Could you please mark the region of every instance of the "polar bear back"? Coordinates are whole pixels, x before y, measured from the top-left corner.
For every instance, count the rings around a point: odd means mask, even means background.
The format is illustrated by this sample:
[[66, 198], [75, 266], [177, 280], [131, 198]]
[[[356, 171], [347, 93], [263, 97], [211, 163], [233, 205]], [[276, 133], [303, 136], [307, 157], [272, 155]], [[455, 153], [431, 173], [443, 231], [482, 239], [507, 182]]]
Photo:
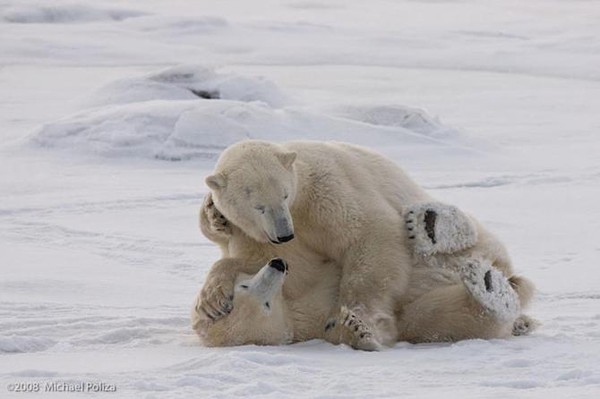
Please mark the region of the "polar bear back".
[[[296, 152], [298, 165], [304, 163], [313, 174], [331, 176], [340, 186], [340, 191], [347, 191], [349, 195], [353, 194], [368, 203], [377, 200], [382, 197], [396, 209], [401, 208], [413, 203], [430, 200], [429, 195], [420, 187], [398, 166], [394, 162], [383, 156], [366, 148], [346, 143], [331, 142], [292, 141], [282, 145], [286, 150]], [[330, 184], [334, 180], [329, 180]]]

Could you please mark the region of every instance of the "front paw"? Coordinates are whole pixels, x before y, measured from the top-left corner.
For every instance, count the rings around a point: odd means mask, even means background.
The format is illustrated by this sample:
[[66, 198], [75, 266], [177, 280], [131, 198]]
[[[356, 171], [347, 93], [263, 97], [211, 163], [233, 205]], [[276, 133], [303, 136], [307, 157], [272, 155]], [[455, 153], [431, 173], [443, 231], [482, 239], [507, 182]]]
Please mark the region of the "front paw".
[[233, 304], [234, 286], [233, 281], [222, 280], [217, 282], [214, 278], [208, 280], [198, 294], [195, 301], [194, 310], [200, 317], [207, 316], [210, 320], [215, 321], [229, 314], [233, 309]]
[[429, 256], [440, 253], [451, 254], [472, 247], [477, 242], [477, 231], [472, 221], [456, 207], [435, 202], [418, 204], [408, 207], [404, 215], [408, 238], [413, 244], [415, 252], [420, 255]]
[[201, 210], [200, 217], [201, 217], [200, 221], [201, 229], [206, 236], [210, 238], [215, 236], [221, 238], [228, 237], [232, 234], [230, 222], [225, 217], [216, 207], [212, 198], [212, 193], [209, 192], [205, 197]]

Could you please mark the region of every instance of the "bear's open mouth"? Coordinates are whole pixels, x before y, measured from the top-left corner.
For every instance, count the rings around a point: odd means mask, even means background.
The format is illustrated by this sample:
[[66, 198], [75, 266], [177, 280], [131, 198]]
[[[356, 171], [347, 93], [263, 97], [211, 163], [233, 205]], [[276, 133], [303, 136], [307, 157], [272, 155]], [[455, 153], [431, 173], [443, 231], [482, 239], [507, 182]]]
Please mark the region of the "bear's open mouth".
[[284, 237], [279, 237], [275, 240], [271, 239], [270, 237], [268, 238], [271, 243], [279, 245], [280, 244], [282, 244], [292, 240], [294, 238], [294, 234], [289, 235]]

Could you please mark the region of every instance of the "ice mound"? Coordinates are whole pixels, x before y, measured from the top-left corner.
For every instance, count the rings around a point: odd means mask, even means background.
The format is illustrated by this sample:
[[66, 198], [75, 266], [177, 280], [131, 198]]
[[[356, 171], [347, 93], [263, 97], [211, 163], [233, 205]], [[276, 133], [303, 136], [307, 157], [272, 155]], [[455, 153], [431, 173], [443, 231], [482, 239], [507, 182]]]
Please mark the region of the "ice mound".
[[248, 77], [232, 74], [218, 73], [212, 69], [193, 65], [183, 65], [166, 69], [143, 77], [118, 80], [104, 87], [92, 95], [88, 104], [93, 106], [119, 104], [148, 101], [149, 100], [184, 100], [213, 99], [233, 100], [244, 102], [263, 102], [274, 108], [280, 107], [290, 102], [287, 96], [272, 82], [260, 77]]
[[98, 90], [87, 101], [88, 108], [77, 114], [41, 126], [30, 138], [38, 146], [89, 152], [105, 156], [124, 156], [178, 160], [194, 158], [214, 158], [226, 147], [240, 140], [252, 138], [279, 141], [302, 139], [347, 141], [372, 146], [423, 144], [439, 144], [431, 136], [442, 136], [431, 132], [443, 131], [443, 126], [423, 112], [401, 107], [376, 108], [352, 107], [341, 107], [331, 115], [295, 104], [272, 82], [265, 79], [221, 73], [203, 67], [186, 65], [170, 68], [147, 76], [118, 80]]
[[77, 114], [42, 126], [38, 131], [34, 132], [32, 139], [34, 143], [44, 147], [59, 148], [65, 148], [109, 156], [139, 156], [146, 157], [156, 153], [172, 133], [181, 114], [195, 106], [192, 101], [174, 101], [154, 100], [144, 102], [110, 106], [88, 110]]
[[66, 4], [60, 4], [51, 5], [46, 2], [40, 2], [40, 4], [12, 6], [5, 9], [0, 13], [0, 19], [10, 23], [27, 23], [48, 24], [77, 23], [101, 21], [119, 21], [138, 16], [146, 15], [146, 13], [133, 10], [117, 8], [98, 8], [90, 6], [78, 4], [64, 5]]
[[453, 138], [459, 135], [458, 131], [442, 124], [438, 119], [428, 115], [425, 111], [414, 108], [398, 106], [381, 105], [383, 106], [350, 106], [340, 107], [332, 111], [338, 115], [350, 119], [377, 126], [400, 127], [428, 136], [436, 138]]

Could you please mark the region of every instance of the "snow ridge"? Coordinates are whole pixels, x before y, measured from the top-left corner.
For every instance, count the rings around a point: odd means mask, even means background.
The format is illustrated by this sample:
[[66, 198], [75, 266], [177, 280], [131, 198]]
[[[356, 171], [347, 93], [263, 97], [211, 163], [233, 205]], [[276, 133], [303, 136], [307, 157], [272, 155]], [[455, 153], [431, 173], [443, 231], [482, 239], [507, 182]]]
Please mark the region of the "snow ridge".
[[225, 148], [237, 141], [250, 138], [277, 141], [303, 139], [351, 141], [367, 145], [384, 145], [391, 140], [406, 144], [415, 143], [434, 145], [444, 142], [460, 142], [460, 136], [457, 131], [446, 127], [422, 110], [399, 106], [341, 106], [332, 110], [331, 115], [299, 105], [272, 82], [260, 77], [249, 77], [217, 72], [207, 67], [192, 65], [180, 65], [141, 77], [117, 80], [98, 90], [86, 100], [88, 108], [75, 115], [45, 124], [33, 133], [31, 140], [38, 146], [76, 149], [106, 156], [127, 156], [173, 160], [200, 158], [212, 159]]

